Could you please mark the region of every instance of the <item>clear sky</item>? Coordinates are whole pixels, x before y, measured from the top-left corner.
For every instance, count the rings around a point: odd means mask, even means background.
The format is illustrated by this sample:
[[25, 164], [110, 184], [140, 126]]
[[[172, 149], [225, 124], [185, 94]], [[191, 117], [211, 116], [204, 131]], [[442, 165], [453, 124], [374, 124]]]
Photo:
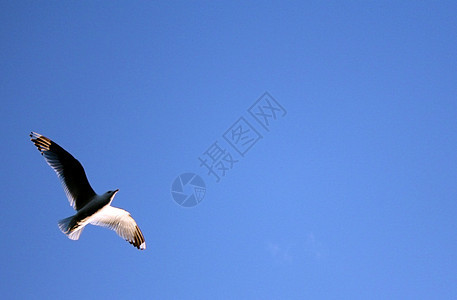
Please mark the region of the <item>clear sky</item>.
[[[453, 1], [298, 1], [294, 2], [196, 1], [1, 1], [0, 6], [0, 87], [2, 134], [0, 218], [1, 236], [0, 292], [4, 298], [42, 298], [79, 299], [83, 298], [228, 299], [452, 299], [457, 293], [457, 97], [457, 4]], [[58, 220], [74, 214], [55, 175], [28, 138], [29, 131], [36, 131], [54, 140], [80, 160], [94, 189], [99, 193], [120, 188], [112, 205], [127, 209], [137, 221], [147, 241], [147, 250], [139, 251], [107, 229], [88, 225], [78, 242], [69, 240], [57, 227]], [[174, 180], [183, 173], [197, 174], [207, 188], [203, 200], [194, 207], [183, 207], [174, 201], [171, 191]], [[265, 92], [280, 106], [265, 128], [249, 112]], [[211, 163], [209, 153], [227, 168], [218, 180], [200, 161]], [[182, 193], [189, 196], [195, 185], [186, 184]], [[239, 152], [229, 143], [230, 139], [243, 149]], [[272, 116], [273, 110], [262, 106], [265, 114]]]

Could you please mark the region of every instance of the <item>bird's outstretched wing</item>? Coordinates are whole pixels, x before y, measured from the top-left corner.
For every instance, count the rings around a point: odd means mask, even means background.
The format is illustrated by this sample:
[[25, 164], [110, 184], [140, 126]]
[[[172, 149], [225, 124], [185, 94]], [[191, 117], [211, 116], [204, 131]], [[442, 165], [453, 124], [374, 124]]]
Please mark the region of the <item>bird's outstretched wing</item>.
[[122, 209], [114, 207], [108, 205], [106, 206], [94, 216], [90, 223], [93, 225], [107, 227], [115, 231], [119, 236], [123, 238], [138, 249], [142, 250], [146, 249], [146, 245], [144, 237], [141, 231], [135, 221], [131, 216], [130, 213]]
[[30, 136], [32, 141], [41, 153], [47, 162], [54, 170], [60, 179], [70, 204], [77, 210], [81, 209], [88, 202], [96, 195], [89, 183], [82, 165], [69, 153], [53, 141], [35, 132], [31, 132]]

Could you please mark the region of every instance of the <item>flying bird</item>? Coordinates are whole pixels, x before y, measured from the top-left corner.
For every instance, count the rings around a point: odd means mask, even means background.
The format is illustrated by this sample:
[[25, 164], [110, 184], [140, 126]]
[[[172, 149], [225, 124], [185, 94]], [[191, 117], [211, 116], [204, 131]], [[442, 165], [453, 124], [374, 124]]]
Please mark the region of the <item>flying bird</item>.
[[61, 231], [73, 240], [78, 240], [81, 233], [87, 224], [97, 225], [109, 228], [113, 230], [121, 237], [140, 250], [144, 250], [146, 247], [144, 236], [135, 221], [127, 211], [110, 205], [119, 189], [107, 191], [106, 193], [100, 195], [96, 194], [90, 185], [85, 173], [84, 169], [79, 161], [75, 159], [72, 155], [50, 139], [32, 131], [30, 135], [32, 141], [41, 153], [48, 164], [53, 168], [60, 180], [70, 204], [77, 211], [75, 215], [59, 221], [58, 225]]

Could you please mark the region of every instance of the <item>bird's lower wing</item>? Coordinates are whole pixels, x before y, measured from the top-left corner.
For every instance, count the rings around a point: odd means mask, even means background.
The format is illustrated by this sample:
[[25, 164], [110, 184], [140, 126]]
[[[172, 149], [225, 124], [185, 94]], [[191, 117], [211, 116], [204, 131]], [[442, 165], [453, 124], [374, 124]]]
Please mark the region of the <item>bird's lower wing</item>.
[[98, 213], [94, 216], [90, 223], [92, 224], [109, 228], [115, 231], [118, 235], [126, 240], [131, 244], [137, 248], [141, 250], [146, 249], [146, 245], [144, 237], [141, 231], [135, 221], [131, 216], [130, 213], [122, 209], [110, 206], [106, 206]]

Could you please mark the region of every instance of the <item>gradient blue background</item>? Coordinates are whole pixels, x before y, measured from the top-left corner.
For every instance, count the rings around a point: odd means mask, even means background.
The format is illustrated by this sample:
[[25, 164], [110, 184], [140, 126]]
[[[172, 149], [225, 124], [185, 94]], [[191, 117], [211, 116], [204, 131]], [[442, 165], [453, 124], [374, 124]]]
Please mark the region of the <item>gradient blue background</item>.
[[[41, 1], [1, 1], [0, 6], [1, 117], [2, 127], [0, 209], [1, 244], [0, 292], [4, 298], [99, 298], [212, 299], [216, 298], [285, 299], [452, 299], [457, 293], [457, 183], [457, 100], [457, 6], [454, 1], [352, 1], [254, 2], [214, 1], [201, 2]], [[81, 161], [96, 192], [121, 188], [112, 205], [128, 209], [139, 224], [147, 240], [147, 250], [140, 252], [107, 229], [89, 226], [77, 242], [69, 240], [58, 230], [57, 221], [74, 213], [56, 177], [27, 137], [32, 130], [52, 138]], [[288, 112], [218, 184], [199, 167], [198, 157], [232, 125], [267, 90]], [[206, 198], [196, 208], [182, 208], [171, 199], [170, 188], [174, 178], [185, 171], [201, 173], [208, 187]]]

